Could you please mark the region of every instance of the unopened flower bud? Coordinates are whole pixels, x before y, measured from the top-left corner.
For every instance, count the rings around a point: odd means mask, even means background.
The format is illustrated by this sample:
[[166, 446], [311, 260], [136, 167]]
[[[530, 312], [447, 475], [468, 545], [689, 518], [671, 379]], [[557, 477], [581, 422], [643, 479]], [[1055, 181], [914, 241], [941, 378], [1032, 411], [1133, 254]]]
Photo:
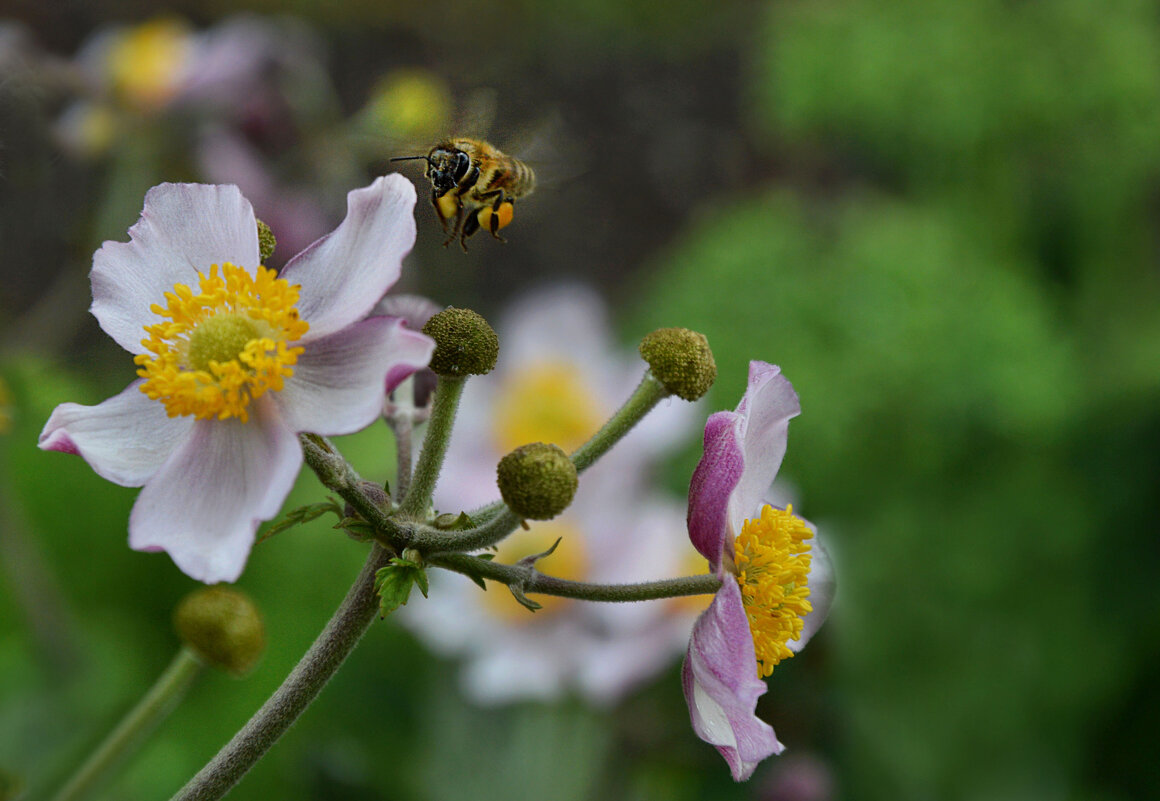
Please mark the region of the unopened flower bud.
[[[385, 488], [376, 482], [360, 479], [359, 488], [363, 495], [379, 509], [385, 512], [389, 510], [391, 505], [391, 500]], [[344, 506], [344, 516], [348, 518], [361, 517], [359, 513], [348, 501]]]
[[683, 328], [661, 328], [642, 338], [639, 348], [641, 355], [648, 364], [653, 375], [671, 393], [685, 400], [694, 401], [703, 396], [713, 384], [717, 375], [717, 368], [706, 338], [703, 334]]
[[190, 593], [180, 602], [174, 613], [174, 623], [180, 639], [207, 663], [238, 676], [244, 675], [254, 667], [265, 650], [265, 634], [263, 621], [257, 608], [247, 596], [236, 590], [219, 585], [200, 588]]
[[261, 220], [257, 220], [257, 224], [260, 262], [264, 264], [274, 253], [276, 246], [276, 239], [271, 229], [266, 223]]
[[578, 486], [578, 476], [574, 465], [566, 453], [555, 444], [533, 443], [518, 448], [507, 455], [499, 463], [497, 469], [498, 485], [505, 504], [520, 517], [533, 520], [548, 520], [558, 515], [570, 505]]
[[460, 377], [486, 374], [494, 368], [498, 355], [498, 339], [493, 329], [482, 316], [471, 310], [450, 307], [431, 317], [423, 327], [423, 332], [435, 340], [436, 346], [430, 362], [430, 368], [438, 375], [449, 377]]

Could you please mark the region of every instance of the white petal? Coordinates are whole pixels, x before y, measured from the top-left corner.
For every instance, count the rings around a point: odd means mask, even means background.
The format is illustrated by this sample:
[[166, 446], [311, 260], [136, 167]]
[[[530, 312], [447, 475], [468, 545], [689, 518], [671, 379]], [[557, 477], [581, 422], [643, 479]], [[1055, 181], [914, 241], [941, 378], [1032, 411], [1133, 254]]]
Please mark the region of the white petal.
[[811, 545], [811, 560], [807, 583], [810, 590], [809, 600], [813, 609], [804, 617], [802, 633], [800, 637], [787, 643], [787, 647], [795, 653], [801, 651], [826, 620], [829, 614], [836, 591], [836, 578], [833, 563], [824, 542], [817, 533], [815, 526], [806, 522], [816, 533]]
[[754, 514], [773, 483], [786, 452], [789, 420], [801, 413], [801, 406], [796, 392], [777, 366], [757, 361], [751, 361], [747, 390], [737, 409], [744, 421], [742, 430], [744, 462], [744, 470], [730, 500], [728, 516], [734, 532], [739, 532], [743, 521]]
[[130, 547], [139, 550], [165, 550], [183, 572], [205, 583], [236, 580], [244, 568], [259, 522], [275, 516], [294, 482], [303, 458], [295, 433], [279, 418], [275, 404], [265, 396], [254, 402], [248, 424], [234, 419], [196, 421], [188, 439], [178, 448], [142, 490], [132, 511], [129, 526]]
[[393, 378], [396, 385], [407, 375], [427, 364], [434, 346], [431, 338], [406, 328], [401, 318], [372, 317], [325, 338], [309, 342], [277, 400], [284, 411], [288, 426], [295, 431], [309, 431], [325, 435], [338, 435], [360, 430], [378, 418], [381, 413], [387, 380]]
[[196, 289], [196, 272], [206, 272], [211, 265], [229, 262], [254, 272], [259, 261], [256, 222], [249, 202], [234, 185], [162, 184], [147, 192], [140, 220], [129, 230], [130, 242], [106, 242], [95, 255], [91, 275], [93, 302], [91, 310], [104, 331], [130, 353], [141, 354], [144, 326], [160, 320], [150, 309], [151, 304], [164, 304], [164, 294], [180, 282]]
[[193, 422], [191, 417], [170, 418], [160, 402], [148, 398], [138, 389], [142, 381], [135, 381], [119, 394], [93, 407], [64, 402], [54, 410], [39, 437], [39, 447], [44, 450], [57, 451], [79, 455], [103, 478], [123, 486], [140, 487], [153, 476], [173, 451], [189, 435]]
[[400, 276], [402, 259], [412, 248], [415, 238], [414, 208], [416, 197], [414, 186], [399, 174], [379, 177], [371, 186], [349, 192], [347, 216], [335, 231], [313, 243], [290, 261], [280, 276], [302, 287], [298, 307], [301, 317], [311, 325], [305, 341], [329, 335], [364, 317]]

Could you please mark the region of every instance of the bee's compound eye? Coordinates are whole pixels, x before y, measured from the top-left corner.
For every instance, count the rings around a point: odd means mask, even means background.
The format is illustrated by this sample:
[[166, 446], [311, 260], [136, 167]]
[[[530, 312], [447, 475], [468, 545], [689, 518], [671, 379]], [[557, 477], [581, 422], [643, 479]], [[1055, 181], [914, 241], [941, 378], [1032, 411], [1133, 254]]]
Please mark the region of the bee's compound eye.
[[514, 217], [514, 206], [510, 201], [504, 201], [495, 212], [498, 220], [498, 229], [502, 229], [511, 223]]
[[458, 151], [455, 156], [454, 178], [457, 182], [465, 176], [470, 166], [470, 158], [464, 151]]

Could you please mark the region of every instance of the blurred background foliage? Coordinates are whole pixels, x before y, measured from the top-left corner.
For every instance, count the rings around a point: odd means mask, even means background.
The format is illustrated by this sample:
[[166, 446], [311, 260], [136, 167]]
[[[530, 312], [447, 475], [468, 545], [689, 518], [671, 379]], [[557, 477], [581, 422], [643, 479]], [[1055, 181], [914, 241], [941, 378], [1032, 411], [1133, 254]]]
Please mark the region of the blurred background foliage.
[[[81, 460], [37, 452], [34, 439], [55, 403], [96, 402], [123, 388], [133, 369], [86, 313], [90, 256], [104, 238], [123, 239], [148, 187], [163, 180], [239, 181], [263, 218], [323, 233], [341, 217], [344, 192], [386, 169], [386, 157], [421, 152], [441, 133], [474, 131], [474, 111], [498, 145], [535, 140], [545, 186], [521, 206], [503, 247], [477, 236], [468, 255], [444, 248], [431, 210], [419, 204], [419, 240], [405, 271], [404, 288], [493, 315], [523, 287], [566, 277], [592, 282], [611, 300], [626, 345], [658, 325], [684, 325], [707, 333], [722, 368], [711, 406], [734, 406], [751, 357], [780, 363], [803, 399], [785, 466], [804, 512], [828, 532], [842, 577], [838, 608], [815, 646], [777, 670], [759, 709], [791, 749], [736, 787], [716, 754], [690, 733], [675, 666], [613, 709], [592, 709], [573, 699], [481, 711], [456, 693], [455, 665], [432, 657], [391, 621], [376, 626], [318, 704], [231, 795], [240, 799], [612, 798], [639, 799], [1135, 799], [1154, 793], [1160, 623], [1156, 498], [1160, 496], [1160, 240], [1160, 6], [1152, 0], [903, 0], [446, 3], [185, 0], [170, 8], [190, 31], [211, 30], [240, 9], [271, 16], [278, 51], [263, 68], [274, 100], [255, 110], [252, 95], [145, 109], [107, 91], [80, 147], [61, 121], [76, 99], [97, 96], [73, 58], [97, 30], [154, 19], [153, 5], [137, 1], [0, 3], [0, 316], [6, 396], [0, 450], [0, 768], [40, 788], [66, 772], [165, 665], [174, 647], [169, 611], [192, 584], [163, 557], [128, 551], [124, 531], [134, 492], [102, 482]], [[362, 548], [317, 523], [258, 545], [240, 584], [266, 610], [271, 651], [250, 678], [205, 680], [109, 791], [117, 799], [168, 797], [249, 716], [307, 647], [357, 571]], [[393, 456], [378, 426], [342, 444], [364, 477], [389, 478]], [[664, 477], [681, 494], [700, 447], [693, 441]], [[318, 482], [304, 474], [289, 505], [319, 500]]]

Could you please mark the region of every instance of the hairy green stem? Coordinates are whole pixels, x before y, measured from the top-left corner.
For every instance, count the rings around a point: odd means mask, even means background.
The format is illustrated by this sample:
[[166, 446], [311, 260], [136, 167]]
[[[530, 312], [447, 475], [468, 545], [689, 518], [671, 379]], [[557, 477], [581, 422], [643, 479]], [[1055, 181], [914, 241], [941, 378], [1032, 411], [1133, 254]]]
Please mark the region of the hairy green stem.
[[325, 628], [283, 683], [250, 720], [219, 752], [171, 801], [211, 801], [222, 798], [271, 747], [317, 696], [354, 648], [379, 611], [379, 602], [374, 587], [375, 573], [389, 562], [390, 553], [375, 543], [358, 577]]
[[412, 476], [411, 484], [400, 505], [400, 511], [403, 517], [419, 518], [425, 513], [430, 503], [449, 443], [456, 413], [466, 379], [443, 376], [439, 376], [432, 402], [431, 414], [428, 422], [422, 450]]
[[142, 698], [124, 717], [63, 787], [53, 797], [53, 801], [77, 801], [94, 790], [131, 753], [144, 743], [146, 735], [172, 712], [205, 666], [199, 657], [187, 647], [182, 646], [164, 672]]
[[641, 382], [622, 406], [591, 439], [573, 453], [571, 458], [578, 472], [582, 472], [602, 456], [621, 439], [653, 408], [663, 399], [670, 396], [669, 391], [647, 371]]
[[437, 554], [427, 560], [431, 564], [468, 575], [491, 579], [527, 592], [601, 602], [626, 602], [652, 600], [689, 595], [715, 594], [721, 585], [721, 580], [713, 574], [708, 574], [632, 584], [596, 584], [559, 579], [539, 573], [532, 567], [500, 564], [492, 561], [464, 554]]
[[315, 472], [324, 486], [333, 491], [350, 504], [364, 519], [382, 532], [386, 538], [380, 541], [389, 544], [403, 534], [399, 525], [372, 501], [362, 490], [361, 479], [357, 473], [327, 439], [315, 434], [303, 433], [298, 436], [302, 447], [306, 464]]
[[425, 553], [460, 552], [481, 549], [499, 542], [512, 533], [521, 523], [521, 518], [505, 507], [501, 511], [479, 527], [464, 531], [433, 531], [425, 527], [417, 528], [411, 533], [407, 544]]

